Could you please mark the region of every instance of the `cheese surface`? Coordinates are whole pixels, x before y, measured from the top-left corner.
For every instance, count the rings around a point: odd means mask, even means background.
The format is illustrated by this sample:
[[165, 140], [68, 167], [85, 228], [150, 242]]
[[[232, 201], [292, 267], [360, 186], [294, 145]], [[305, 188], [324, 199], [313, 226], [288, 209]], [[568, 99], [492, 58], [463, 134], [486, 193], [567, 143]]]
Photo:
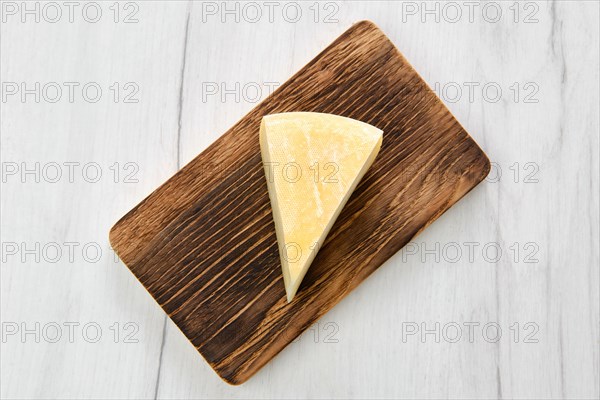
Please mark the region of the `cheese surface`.
[[337, 115], [307, 112], [291, 112], [264, 116], [260, 128], [260, 147], [274, 219], [284, 281], [288, 303], [292, 300], [298, 289], [303, 278], [336, 219], [359, 182], [378, 154], [382, 141], [382, 131], [366, 123]]

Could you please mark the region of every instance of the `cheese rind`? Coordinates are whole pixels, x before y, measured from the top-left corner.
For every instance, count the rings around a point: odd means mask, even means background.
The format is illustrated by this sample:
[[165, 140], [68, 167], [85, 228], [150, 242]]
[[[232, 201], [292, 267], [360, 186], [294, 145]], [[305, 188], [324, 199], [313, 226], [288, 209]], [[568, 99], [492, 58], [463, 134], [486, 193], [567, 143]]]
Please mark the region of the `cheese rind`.
[[287, 298], [291, 302], [303, 278], [339, 214], [359, 182], [373, 162], [379, 151], [382, 141], [382, 131], [366, 123], [337, 115], [307, 112], [292, 112], [264, 116], [260, 127], [260, 144], [262, 157], [273, 214]]

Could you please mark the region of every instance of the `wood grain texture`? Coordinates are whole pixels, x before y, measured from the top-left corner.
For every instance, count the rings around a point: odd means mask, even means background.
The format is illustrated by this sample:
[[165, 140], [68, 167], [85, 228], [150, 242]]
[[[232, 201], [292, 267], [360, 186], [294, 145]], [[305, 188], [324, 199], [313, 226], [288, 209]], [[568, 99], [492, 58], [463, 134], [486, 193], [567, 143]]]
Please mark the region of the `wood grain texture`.
[[[111, 244], [120, 257], [220, 376], [230, 384], [243, 383], [298, 335], [332, 307], [391, 256], [483, 179], [491, 168], [488, 159], [451, 114], [381, 31], [370, 22], [359, 22], [352, 27], [208, 148], [121, 219], [110, 232]], [[338, 114], [369, 123], [385, 131], [380, 154], [346, 205], [313, 263], [292, 303], [286, 302], [272, 217], [257, 138], [262, 115], [288, 111], [311, 111]]]

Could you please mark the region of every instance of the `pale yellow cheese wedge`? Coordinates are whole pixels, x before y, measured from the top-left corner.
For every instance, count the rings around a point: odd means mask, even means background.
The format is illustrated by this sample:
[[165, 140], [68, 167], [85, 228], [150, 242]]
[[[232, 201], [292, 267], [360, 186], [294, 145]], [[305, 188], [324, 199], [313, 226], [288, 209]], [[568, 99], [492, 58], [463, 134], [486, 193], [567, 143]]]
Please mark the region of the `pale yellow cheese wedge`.
[[305, 112], [290, 112], [263, 116], [260, 131], [260, 144], [263, 162], [273, 214], [287, 298], [290, 303], [298, 289], [303, 278], [339, 214], [359, 182], [378, 154], [382, 141], [382, 131], [368, 124], [349, 118], [328, 114]]

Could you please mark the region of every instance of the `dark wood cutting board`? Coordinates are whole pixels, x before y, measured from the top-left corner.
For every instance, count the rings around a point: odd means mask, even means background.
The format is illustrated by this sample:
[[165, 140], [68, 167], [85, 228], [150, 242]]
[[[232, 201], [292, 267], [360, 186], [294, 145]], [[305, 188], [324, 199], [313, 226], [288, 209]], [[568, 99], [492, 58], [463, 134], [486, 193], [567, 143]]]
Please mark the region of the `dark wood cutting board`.
[[[384, 34], [371, 22], [364, 21], [354, 25], [214, 143], [122, 218], [110, 231], [110, 240], [114, 250], [218, 374], [227, 382], [237, 384], [244, 382], [295, 338], [337, 303], [417, 234], [485, 178], [490, 168], [488, 158]], [[274, 225], [259, 148], [259, 128], [262, 115], [290, 111], [310, 111], [337, 114], [369, 123], [385, 131], [379, 155], [344, 208], [313, 263], [292, 303], [287, 304], [280, 265]]]

